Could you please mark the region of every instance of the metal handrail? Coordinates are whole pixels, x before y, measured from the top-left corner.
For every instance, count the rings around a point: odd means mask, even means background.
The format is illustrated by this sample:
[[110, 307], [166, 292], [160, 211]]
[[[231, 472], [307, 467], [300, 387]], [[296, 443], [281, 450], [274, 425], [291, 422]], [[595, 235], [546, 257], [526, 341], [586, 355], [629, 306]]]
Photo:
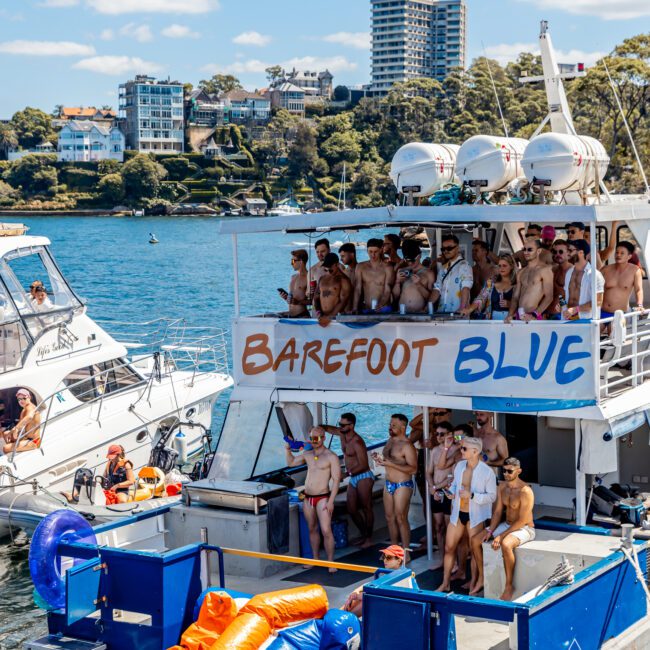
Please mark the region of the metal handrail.
[[[172, 377], [175, 372], [185, 372], [192, 371], [192, 383], [197, 375], [215, 372], [228, 373], [227, 345], [224, 331], [214, 328], [186, 327], [184, 319], [165, 319], [161, 318], [137, 325], [156, 325], [161, 327], [165, 334], [153, 343], [142, 344], [159, 348], [153, 352], [138, 356], [139, 361], [153, 360], [154, 368], [159, 364], [160, 377]], [[47, 425], [82, 408], [89, 408], [99, 403], [96, 420], [99, 419], [105, 397], [133, 389], [151, 381], [153, 374], [148, 379], [144, 377], [133, 367], [131, 362], [127, 360], [102, 371], [66, 385], [40, 400], [35, 407], [39, 412], [47, 408], [47, 415], [41, 423], [40, 442], [39, 447], [44, 454], [42, 447]], [[140, 380], [130, 385], [110, 391], [105, 390], [109, 374], [126, 367], [139, 376]], [[69, 390], [81, 403], [50, 417], [54, 401], [63, 390]], [[17, 437], [9, 461], [13, 463], [18, 445], [33, 429], [26, 432], [23, 428]], [[213, 334], [192, 338], [187, 336], [187, 329], [196, 330], [212, 329]], [[105, 386], [100, 395], [96, 394], [98, 384]], [[87, 389], [78, 393], [73, 389], [89, 385]], [[83, 398], [89, 395], [93, 398], [87, 401]], [[172, 327], [174, 334], [169, 334]]]

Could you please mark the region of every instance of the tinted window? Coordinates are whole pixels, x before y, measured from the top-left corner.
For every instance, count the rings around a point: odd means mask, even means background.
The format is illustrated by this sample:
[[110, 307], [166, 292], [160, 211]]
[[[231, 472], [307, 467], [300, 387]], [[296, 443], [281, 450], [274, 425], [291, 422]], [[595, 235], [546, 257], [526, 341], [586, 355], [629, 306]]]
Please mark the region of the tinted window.
[[105, 394], [115, 392], [139, 383], [142, 379], [135, 371], [122, 360], [117, 359], [85, 367], [79, 368], [68, 375], [64, 380], [65, 384], [76, 398], [82, 401], [88, 401]]

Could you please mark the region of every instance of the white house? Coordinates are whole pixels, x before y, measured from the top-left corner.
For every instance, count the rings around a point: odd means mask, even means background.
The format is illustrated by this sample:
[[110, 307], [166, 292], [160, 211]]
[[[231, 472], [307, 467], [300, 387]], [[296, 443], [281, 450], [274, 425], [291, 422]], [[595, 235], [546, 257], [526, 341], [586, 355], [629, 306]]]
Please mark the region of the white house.
[[94, 161], [110, 159], [122, 162], [124, 157], [125, 141], [124, 135], [117, 127], [90, 121], [83, 121], [71, 120], [62, 127], [58, 137], [58, 161]]

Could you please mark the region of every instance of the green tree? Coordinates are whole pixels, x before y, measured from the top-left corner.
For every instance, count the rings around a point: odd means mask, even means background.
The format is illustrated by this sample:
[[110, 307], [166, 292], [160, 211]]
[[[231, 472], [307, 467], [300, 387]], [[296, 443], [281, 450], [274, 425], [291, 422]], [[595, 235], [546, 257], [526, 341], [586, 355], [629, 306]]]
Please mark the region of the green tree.
[[11, 205], [14, 201], [20, 197], [20, 192], [4, 181], [0, 180], [0, 205]]
[[124, 181], [125, 195], [129, 200], [138, 200], [146, 198], [153, 198], [157, 197], [160, 190], [161, 182], [167, 175], [167, 172], [163, 166], [157, 163], [148, 156], [144, 154], [139, 154], [124, 164], [122, 171], [122, 176]]
[[53, 192], [58, 183], [58, 177], [57, 172], [54, 166], [56, 162], [56, 154], [39, 155], [35, 154], [29, 154], [12, 163], [11, 167], [6, 174], [7, 181], [15, 188], [22, 188], [23, 192], [27, 194], [35, 194], [49, 192]]
[[209, 94], [220, 94], [230, 92], [230, 91], [243, 88], [240, 82], [235, 76], [227, 74], [215, 74], [209, 79], [199, 81], [199, 87]]
[[284, 69], [279, 65], [275, 65], [269, 67], [265, 69], [267, 79], [270, 85], [272, 86], [285, 77]]
[[106, 203], [108, 205], [115, 205], [124, 200], [125, 194], [125, 186], [124, 181], [121, 175], [117, 173], [110, 173], [103, 176], [98, 183], [97, 188], [102, 198]]
[[32, 148], [45, 141], [56, 142], [56, 135], [52, 128], [52, 120], [51, 116], [39, 109], [28, 107], [23, 110], [16, 112], [11, 119], [10, 123], [15, 132], [18, 139], [19, 146], [26, 149]]
[[187, 158], [181, 157], [170, 157], [162, 159], [161, 163], [168, 173], [169, 180], [180, 181], [186, 178], [190, 175], [191, 165]]
[[288, 155], [289, 163], [288, 167], [290, 175], [297, 179], [298, 177], [310, 175], [318, 158], [315, 129], [306, 122], [301, 122], [296, 129], [296, 137], [290, 148]]
[[113, 174], [118, 173], [121, 167], [121, 163], [119, 161], [112, 159], [99, 160], [97, 170], [100, 176], [104, 176], [108, 174]]
[[351, 96], [350, 89], [346, 86], [341, 85], [337, 85], [334, 89], [333, 93], [333, 97], [334, 101], [339, 102], [348, 102], [351, 100]]
[[338, 132], [329, 137], [320, 147], [321, 155], [331, 167], [343, 162], [355, 164], [359, 161], [361, 150], [358, 134], [351, 130], [346, 132]]
[[0, 123], [0, 158], [8, 158], [8, 152], [18, 146], [18, 137], [13, 127], [9, 124]]

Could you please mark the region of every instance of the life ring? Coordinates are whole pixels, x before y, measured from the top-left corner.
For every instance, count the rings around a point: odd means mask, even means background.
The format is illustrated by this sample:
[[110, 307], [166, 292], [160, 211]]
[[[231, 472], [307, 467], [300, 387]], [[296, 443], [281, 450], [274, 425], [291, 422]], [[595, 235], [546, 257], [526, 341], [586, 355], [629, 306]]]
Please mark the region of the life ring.
[[[29, 555], [29, 566], [32, 580], [38, 593], [48, 606], [54, 609], [59, 609], [65, 607], [66, 595], [65, 578], [61, 571], [58, 549], [59, 542], [65, 537], [65, 541], [73, 541], [83, 537], [85, 542], [96, 545], [96, 539], [91, 526], [82, 515], [73, 510], [67, 509], [61, 509], [47, 515], [38, 525], [31, 539]], [[75, 565], [85, 561], [77, 558], [73, 560]]]
[[160, 468], [153, 466], [145, 466], [138, 472], [139, 485], [145, 484], [151, 491], [153, 497], [159, 497], [164, 495], [165, 487], [165, 473]]

